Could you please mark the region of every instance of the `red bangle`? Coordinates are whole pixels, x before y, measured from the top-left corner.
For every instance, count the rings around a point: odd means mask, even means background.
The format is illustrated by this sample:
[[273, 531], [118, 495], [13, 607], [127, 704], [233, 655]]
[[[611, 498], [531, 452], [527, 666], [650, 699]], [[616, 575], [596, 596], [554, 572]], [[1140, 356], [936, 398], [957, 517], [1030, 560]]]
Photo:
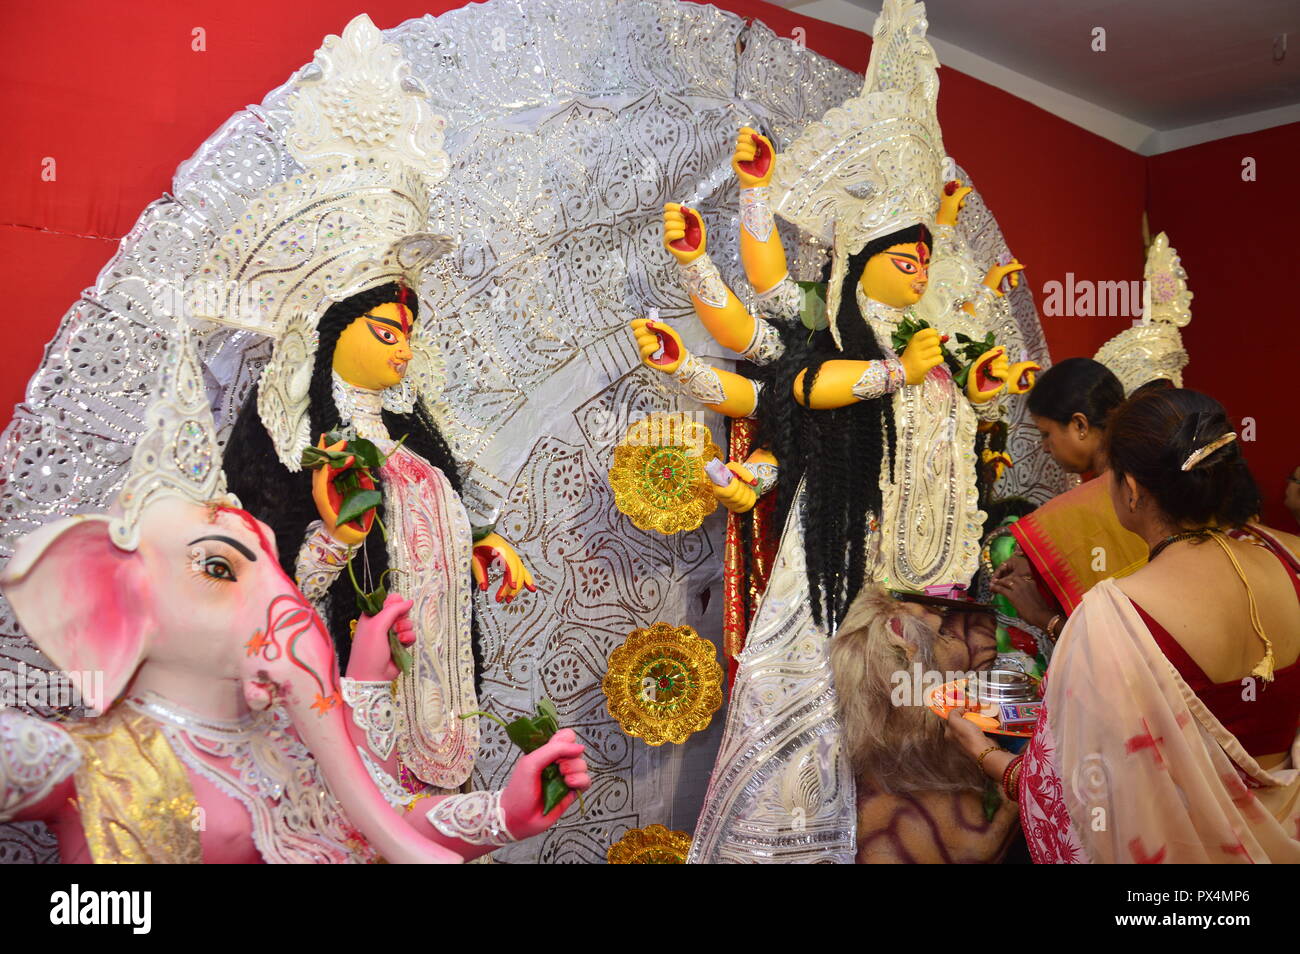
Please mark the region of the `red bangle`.
[[1001, 783], [1003, 793], [1008, 800], [1018, 803], [1018, 787], [1019, 769], [1023, 759], [1023, 755], [1017, 755], [1008, 764], [1004, 770]]

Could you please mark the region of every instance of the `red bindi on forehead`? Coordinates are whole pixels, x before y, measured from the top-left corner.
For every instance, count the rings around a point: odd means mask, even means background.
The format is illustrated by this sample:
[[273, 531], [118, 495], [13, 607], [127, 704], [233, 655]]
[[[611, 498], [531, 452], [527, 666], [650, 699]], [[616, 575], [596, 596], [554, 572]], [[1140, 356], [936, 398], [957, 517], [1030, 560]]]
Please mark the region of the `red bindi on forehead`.
[[409, 289], [404, 285], [398, 285], [398, 297], [397, 301], [399, 316], [403, 332], [409, 337], [411, 325], [410, 316], [407, 306], [408, 297], [411, 293]]
[[917, 245], [917, 250], [919, 262], [923, 265], [928, 264], [930, 253], [928, 246], [923, 242], [919, 242]]

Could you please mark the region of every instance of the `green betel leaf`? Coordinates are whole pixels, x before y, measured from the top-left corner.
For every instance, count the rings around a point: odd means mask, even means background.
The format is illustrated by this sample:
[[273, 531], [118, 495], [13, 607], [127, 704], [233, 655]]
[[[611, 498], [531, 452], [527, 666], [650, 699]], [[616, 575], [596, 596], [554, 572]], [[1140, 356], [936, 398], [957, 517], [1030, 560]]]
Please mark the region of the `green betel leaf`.
[[412, 656], [410, 651], [402, 645], [395, 632], [390, 629], [388, 636], [391, 658], [402, 674], [410, 674], [412, 666]]
[[346, 524], [358, 520], [382, 502], [382, 493], [377, 490], [357, 490], [346, 496], [340, 508], [337, 519], [337, 524]]
[[381, 587], [369, 593], [357, 592], [358, 607], [368, 616], [376, 616], [382, 609], [387, 597], [386, 588]]
[[364, 438], [359, 438], [348, 443], [347, 453], [355, 456], [357, 464], [363, 467], [378, 467], [382, 465], [384, 458], [374, 443]]
[[515, 720], [506, 727], [507, 734], [513, 743], [526, 753], [534, 751], [544, 745], [549, 737], [539, 730], [535, 722], [535, 718], [525, 716]]
[[300, 459], [300, 464], [303, 469], [314, 469], [322, 465], [327, 462], [328, 458], [326, 454], [318, 448], [308, 447], [303, 449]]
[[548, 814], [563, 801], [569, 790], [557, 765], [553, 763], [545, 768], [542, 773], [543, 791], [544, 800], [543, 805], [543, 814]]
[[544, 697], [537, 703], [535, 723], [540, 731], [545, 731], [548, 739], [559, 730], [559, 717], [558, 710], [549, 698]]
[[801, 281], [796, 283], [800, 291], [800, 319], [803, 325], [810, 330], [817, 331], [827, 328], [829, 323], [826, 313], [826, 288], [825, 283]]

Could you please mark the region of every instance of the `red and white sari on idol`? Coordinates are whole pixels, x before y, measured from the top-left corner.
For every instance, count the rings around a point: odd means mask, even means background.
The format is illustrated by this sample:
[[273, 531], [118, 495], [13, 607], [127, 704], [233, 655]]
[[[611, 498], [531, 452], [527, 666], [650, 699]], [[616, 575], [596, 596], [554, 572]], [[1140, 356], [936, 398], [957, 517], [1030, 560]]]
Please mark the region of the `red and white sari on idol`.
[[[1300, 736], [1295, 736], [1287, 760], [1273, 770], [1264, 770], [1198, 697], [1159, 646], [1139, 612], [1113, 580], [1103, 580], [1086, 594], [1061, 636], [1044, 685], [1044, 708], [1021, 766], [1019, 797], [1022, 825], [1035, 863], [1300, 863]], [[1266, 693], [1272, 688], [1257, 680], [1242, 680], [1242, 692]]]

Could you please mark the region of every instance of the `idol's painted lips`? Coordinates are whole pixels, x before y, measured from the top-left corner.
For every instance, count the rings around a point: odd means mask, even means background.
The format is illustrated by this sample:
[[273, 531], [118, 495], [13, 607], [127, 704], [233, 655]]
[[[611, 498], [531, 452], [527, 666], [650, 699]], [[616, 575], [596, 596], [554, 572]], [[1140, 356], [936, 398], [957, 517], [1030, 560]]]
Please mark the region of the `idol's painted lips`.
[[404, 376], [408, 362], [394, 359], [389, 360], [388, 364], [400, 378]]

